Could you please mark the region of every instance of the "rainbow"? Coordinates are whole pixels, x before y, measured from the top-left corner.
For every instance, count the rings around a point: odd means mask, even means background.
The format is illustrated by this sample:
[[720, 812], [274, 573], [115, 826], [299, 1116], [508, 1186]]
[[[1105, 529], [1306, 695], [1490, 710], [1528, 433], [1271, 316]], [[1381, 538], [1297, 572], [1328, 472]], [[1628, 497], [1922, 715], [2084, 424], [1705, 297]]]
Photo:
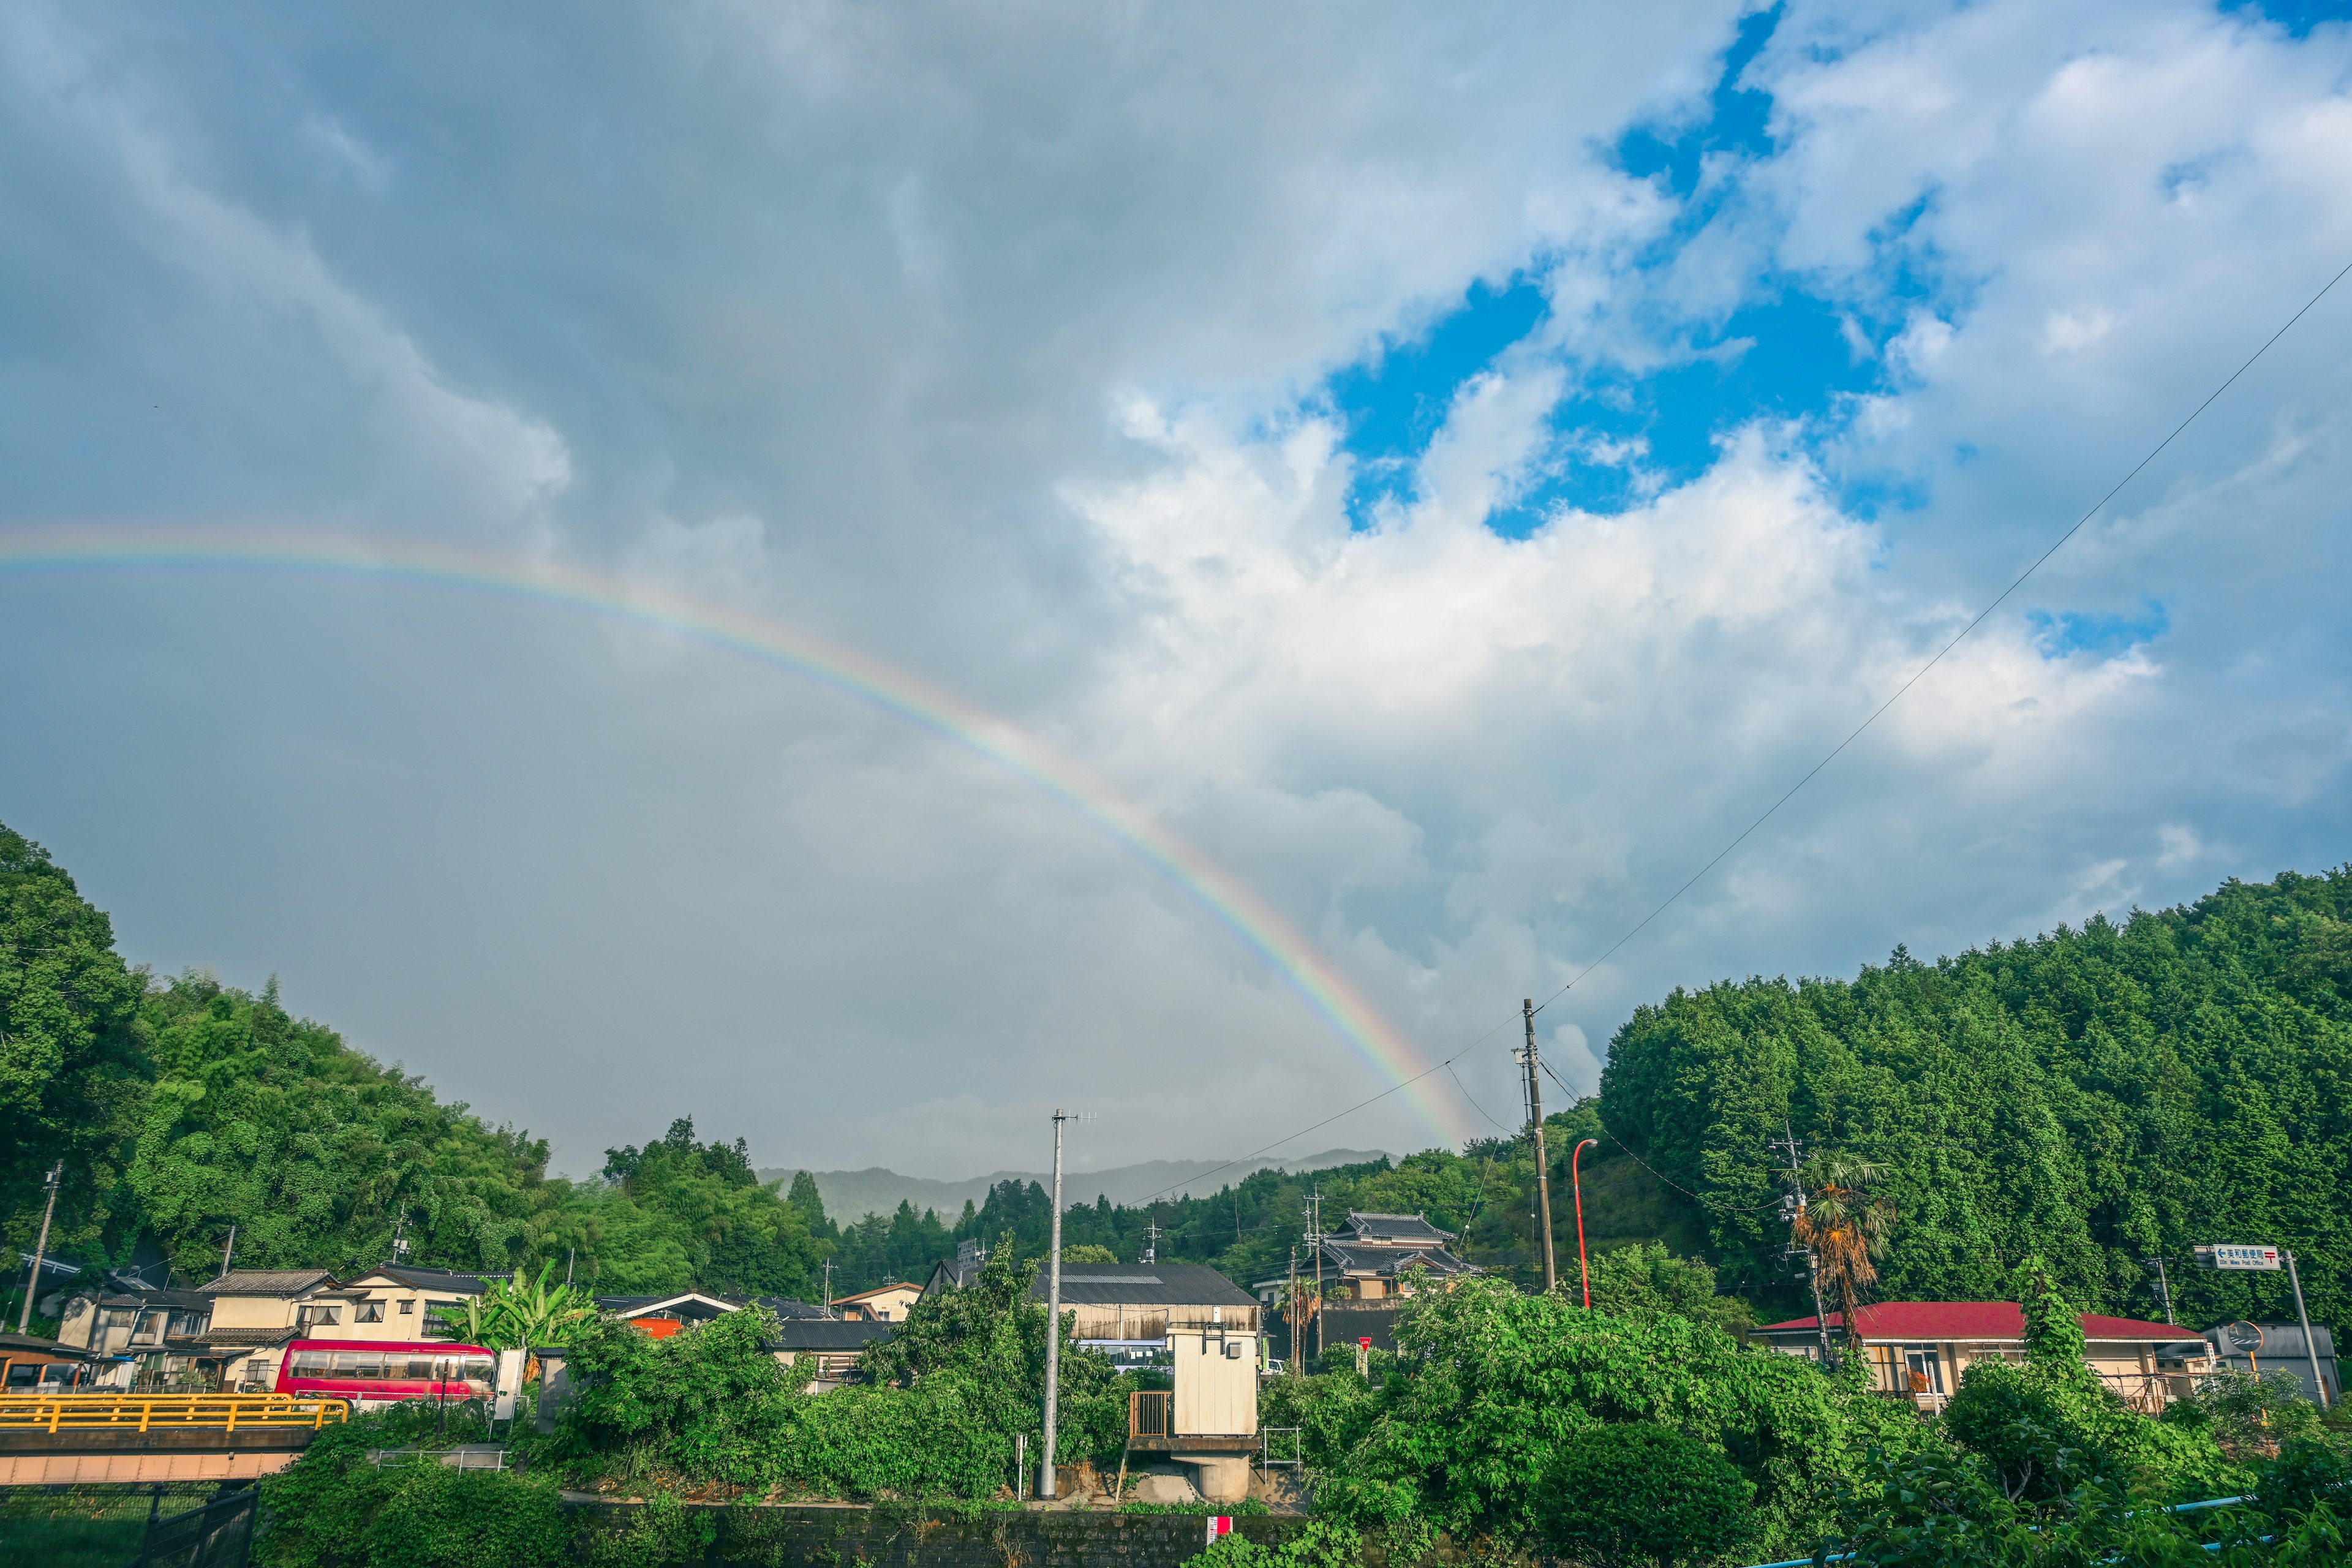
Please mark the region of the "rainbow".
[[1304, 936], [1232, 874], [1090, 772], [1003, 719], [889, 664], [767, 616], [570, 564], [494, 554], [414, 538], [346, 536], [212, 529], [91, 529], [0, 531], [0, 580], [68, 574], [206, 569], [376, 581], [479, 594], [577, 612], [659, 631], [793, 673], [962, 747], [1008, 773], [1144, 862], [1264, 958], [1388, 1086], [1403, 1085], [1402, 1096], [1442, 1140], [1457, 1145], [1476, 1135], [1463, 1108], [1440, 1094], [1428, 1061]]

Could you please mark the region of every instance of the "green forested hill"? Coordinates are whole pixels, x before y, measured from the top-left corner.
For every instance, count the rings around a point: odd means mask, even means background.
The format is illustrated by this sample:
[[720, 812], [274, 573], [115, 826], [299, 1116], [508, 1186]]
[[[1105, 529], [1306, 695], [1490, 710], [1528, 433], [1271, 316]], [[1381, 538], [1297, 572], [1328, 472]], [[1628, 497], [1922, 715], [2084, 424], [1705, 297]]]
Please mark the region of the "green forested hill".
[[1769, 1207], [1777, 1179], [1768, 1142], [1789, 1125], [1813, 1147], [1859, 1153], [1891, 1168], [1885, 1188], [1902, 1214], [1883, 1273], [1888, 1298], [1990, 1298], [2022, 1255], [2040, 1250], [2075, 1294], [2099, 1309], [2148, 1314], [2157, 1304], [2142, 1259], [2164, 1254], [2184, 1321], [2292, 1313], [2284, 1278], [2212, 1275], [2189, 1268], [2190, 1247], [2211, 1241], [2276, 1242], [2298, 1253], [2314, 1320], [2336, 1321], [2352, 1302], [2352, 869], [2254, 885], [2232, 882], [2194, 904], [1923, 963], [1903, 952], [1850, 982], [1752, 980], [1675, 994], [1638, 1011], [1612, 1040], [1600, 1108], [1611, 1128], [1666, 1176], [1699, 1194], [1715, 1255], [1728, 1279], [1796, 1304], [1768, 1259], [1786, 1237]]
[[79, 1258], [114, 1264], [157, 1247], [184, 1280], [211, 1277], [235, 1225], [236, 1261], [247, 1266], [353, 1268], [389, 1260], [394, 1227], [404, 1219], [413, 1261], [444, 1268], [499, 1269], [551, 1260], [606, 1293], [663, 1290], [694, 1283], [747, 1291], [811, 1294], [822, 1286], [823, 1222], [754, 1177], [742, 1144], [698, 1143], [686, 1121], [644, 1147], [612, 1151], [603, 1179], [578, 1184], [547, 1178], [545, 1142], [437, 1100], [428, 1087], [352, 1049], [329, 1027], [288, 1015], [271, 985], [257, 997], [199, 974], [155, 983], [114, 952], [110, 925], [40, 847], [0, 826], [0, 1228], [9, 1244], [29, 1250], [41, 1216], [41, 1173], [60, 1160], [65, 1168], [51, 1248]]
[[[1779, 1166], [1766, 1142], [1789, 1125], [1811, 1150], [1859, 1153], [1885, 1164], [1900, 1215], [1884, 1272], [1889, 1297], [1994, 1297], [2020, 1257], [2038, 1248], [2089, 1305], [2145, 1315], [2156, 1310], [2140, 1258], [2165, 1256], [2186, 1322], [2286, 1312], [2283, 1280], [2195, 1274], [2189, 1249], [2207, 1240], [2281, 1242], [2302, 1256], [2314, 1316], [2335, 1321], [2352, 1305], [2351, 1213], [2352, 871], [2225, 887], [2194, 905], [1921, 964], [1904, 952], [1852, 980], [1728, 982], [1641, 1008], [1613, 1038], [1601, 1097], [1550, 1118], [1559, 1257], [1572, 1278], [1576, 1246], [1566, 1161], [1578, 1137], [1601, 1140], [1584, 1161], [1587, 1234], [1595, 1250], [1651, 1239], [1706, 1258], [1767, 1313], [1802, 1306], [1780, 1253]], [[829, 1258], [836, 1291], [922, 1274], [961, 1239], [1013, 1235], [1033, 1254], [1045, 1245], [1048, 1202], [1035, 1184], [1005, 1181], [958, 1216], [900, 1212], [844, 1226], [828, 1218], [805, 1176], [788, 1194], [757, 1177], [742, 1142], [699, 1142], [690, 1121], [644, 1144], [611, 1151], [599, 1176], [577, 1183], [547, 1176], [545, 1143], [481, 1118], [348, 1047], [332, 1030], [200, 974], [159, 983], [122, 963], [109, 923], [39, 847], [0, 826], [0, 1233], [26, 1247], [39, 1221], [39, 1173], [65, 1161], [56, 1247], [102, 1262], [158, 1246], [184, 1277], [208, 1277], [233, 1223], [241, 1263], [348, 1268], [384, 1260], [403, 1215], [416, 1262], [464, 1269], [565, 1263], [604, 1294], [703, 1288], [814, 1297]], [[1351, 1208], [1426, 1212], [1474, 1259], [1527, 1279], [1535, 1271], [1531, 1159], [1524, 1138], [1307, 1173], [1233, 1171], [1215, 1194], [1131, 1208], [1071, 1197], [1065, 1240], [1136, 1258], [1155, 1223], [1162, 1258], [1212, 1263], [1244, 1283], [1282, 1274], [1317, 1190], [1333, 1223]]]

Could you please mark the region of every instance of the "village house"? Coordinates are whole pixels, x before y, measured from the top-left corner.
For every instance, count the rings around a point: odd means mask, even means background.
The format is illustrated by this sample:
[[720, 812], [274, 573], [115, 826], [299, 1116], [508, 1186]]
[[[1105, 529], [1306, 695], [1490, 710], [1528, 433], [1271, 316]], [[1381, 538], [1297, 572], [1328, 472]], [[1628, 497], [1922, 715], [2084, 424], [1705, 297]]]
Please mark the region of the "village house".
[[[1341, 1228], [1321, 1238], [1318, 1250], [1324, 1300], [1368, 1303], [1394, 1300], [1404, 1291], [1403, 1276], [1415, 1268], [1425, 1269], [1434, 1284], [1445, 1285], [1478, 1270], [1446, 1249], [1454, 1234], [1433, 1226], [1423, 1215], [1350, 1212]], [[1257, 1282], [1255, 1288], [1263, 1305], [1275, 1309], [1289, 1282], [1288, 1274]], [[1310, 1280], [1317, 1277], [1316, 1256], [1300, 1259], [1299, 1277]]]
[[[1982, 1360], [2023, 1362], [2025, 1322], [2019, 1302], [1878, 1302], [1858, 1310], [1864, 1352], [1877, 1392], [1911, 1401], [1926, 1415], [1940, 1411], [1969, 1366]], [[2152, 1415], [2192, 1390], [2195, 1378], [2212, 1370], [2210, 1347], [2178, 1326], [2086, 1313], [2080, 1316], [2089, 1367], [2134, 1407]], [[1819, 1358], [1820, 1332], [1816, 1317], [1807, 1316], [1751, 1330], [1749, 1338], [1794, 1355]], [[1843, 1342], [1843, 1316], [1834, 1312], [1828, 1317], [1832, 1345]]]
[[275, 1388], [286, 1346], [294, 1340], [333, 1331], [333, 1337], [341, 1337], [349, 1312], [367, 1293], [344, 1289], [330, 1271], [320, 1269], [257, 1270], [237, 1268], [222, 1275], [196, 1291], [211, 1301], [211, 1321], [203, 1337], [223, 1363], [223, 1392], [266, 1393]]
[[469, 1300], [483, 1295], [487, 1288], [485, 1276], [401, 1264], [372, 1268], [342, 1283], [355, 1297], [351, 1310], [336, 1326], [338, 1339], [396, 1342], [456, 1341], [460, 1331], [435, 1314], [441, 1310], [463, 1310]]
[[99, 1386], [139, 1391], [209, 1392], [218, 1387], [226, 1360], [207, 1341], [214, 1300], [200, 1291], [186, 1289], [131, 1289], [112, 1283], [62, 1302], [58, 1342], [108, 1359], [93, 1372]]
[[[1171, 1335], [1190, 1326], [1213, 1323], [1232, 1331], [1255, 1335], [1260, 1327], [1261, 1303], [1214, 1269], [1200, 1265], [1149, 1263], [1133, 1265], [1064, 1264], [1061, 1274], [1061, 1306], [1075, 1318], [1074, 1338], [1080, 1346], [1103, 1352], [1120, 1365], [1167, 1360]], [[1041, 1268], [1031, 1286], [1031, 1300], [1043, 1303], [1048, 1292], [1047, 1272]]]
[[808, 1375], [803, 1391], [814, 1394], [839, 1387], [852, 1376], [860, 1355], [870, 1346], [887, 1342], [896, 1331], [894, 1324], [877, 1319], [837, 1320], [820, 1318], [799, 1318], [783, 1321], [771, 1346], [779, 1363], [790, 1373], [798, 1363]]
[[0, 1331], [0, 1388], [10, 1394], [52, 1394], [91, 1388], [107, 1365], [94, 1352], [27, 1334]]
[[924, 1288], [907, 1282], [894, 1282], [853, 1294], [835, 1298], [831, 1304], [841, 1320], [854, 1321], [903, 1322], [908, 1309], [924, 1295]]

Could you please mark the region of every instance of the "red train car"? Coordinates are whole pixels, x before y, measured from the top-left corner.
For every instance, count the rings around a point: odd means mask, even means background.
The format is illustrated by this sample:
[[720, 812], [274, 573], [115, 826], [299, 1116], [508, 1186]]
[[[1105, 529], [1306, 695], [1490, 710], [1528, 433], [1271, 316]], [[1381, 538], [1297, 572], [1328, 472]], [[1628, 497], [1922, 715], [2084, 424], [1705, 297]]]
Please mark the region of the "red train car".
[[276, 1392], [286, 1394], [347, 1399], [363, 1406], [415, 1399], [457, 1401], [490, 1398], [494, 1392], [497, 1352], [483, 1347], [441, 1342], [399, 1342], [301, 1339], [290, 1343], [281, 1362]]

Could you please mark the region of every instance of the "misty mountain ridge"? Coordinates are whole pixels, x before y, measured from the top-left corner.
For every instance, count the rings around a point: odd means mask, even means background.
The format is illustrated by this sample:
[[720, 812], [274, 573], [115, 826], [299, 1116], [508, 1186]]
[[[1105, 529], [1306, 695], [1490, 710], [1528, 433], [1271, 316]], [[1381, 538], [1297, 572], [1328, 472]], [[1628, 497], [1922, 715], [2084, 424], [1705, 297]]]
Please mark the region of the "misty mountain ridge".
[[[1108, 1197], [1114, 1205], [1135, 1206], [1154, 1196], [1181, 1197], [1191, 1182], [1208, 1181], [1211, 1192], [1263, 1168], [1298, 1173], [1394, 1157], [1379, 1151], [1335, 1149], [1296, 1160], [1232, 1163], [1213, 1160], [1157, 1161], [1096, 1171], [1064, 1170], [1065, 1205]], [[1051, 1172], [1003, 1170], [961, 1182], [906, 1176], [881, 1166], [852, 1171], [811, 1172], [829, 1218], [845, 1224], [869, 1215], [890, 1215], [904, 1200], [919, 1213], [928, 1208], [952, 1225], [967, 1201], [982, 1205], [992, 1185], [1010, 1180], [1050, 1188]], [[790, 1182], [801, 1167], [771, 1167], [756, 1172], [761, 1180]]]

